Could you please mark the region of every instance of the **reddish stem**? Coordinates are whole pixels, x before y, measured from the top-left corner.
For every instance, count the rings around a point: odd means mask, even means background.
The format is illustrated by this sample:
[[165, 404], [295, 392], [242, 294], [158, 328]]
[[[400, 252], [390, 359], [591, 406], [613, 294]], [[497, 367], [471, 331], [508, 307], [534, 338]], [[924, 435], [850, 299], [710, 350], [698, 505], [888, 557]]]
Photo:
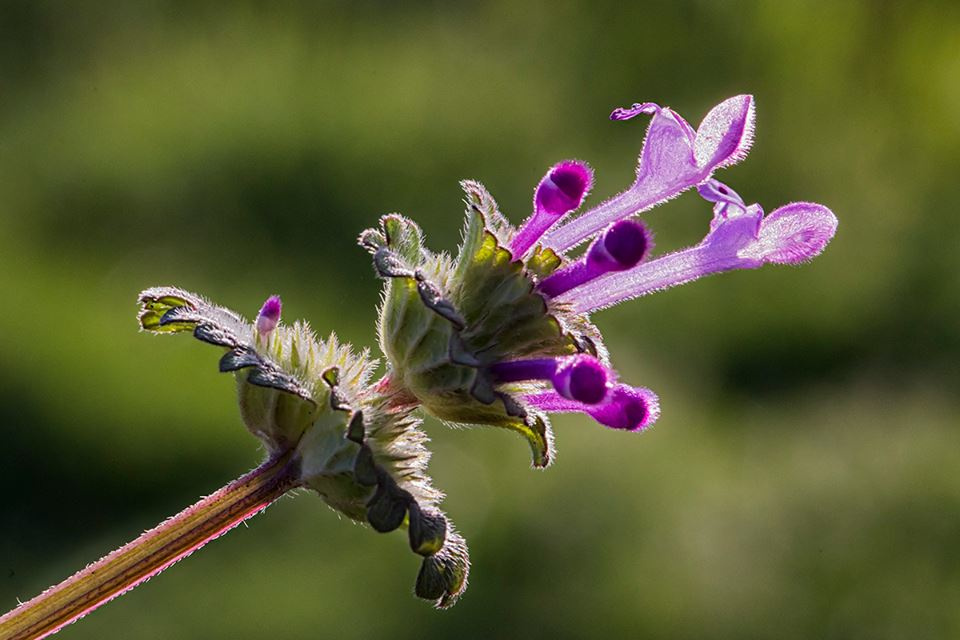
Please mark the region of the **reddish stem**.
[[296, 466], [287, 454], [267, 460], [260, 466], [87, 567], [0, 618], [0, 640], [32, 640], [45, 638], [159, 573], [176, 562], [264, 509], [296, 485]]

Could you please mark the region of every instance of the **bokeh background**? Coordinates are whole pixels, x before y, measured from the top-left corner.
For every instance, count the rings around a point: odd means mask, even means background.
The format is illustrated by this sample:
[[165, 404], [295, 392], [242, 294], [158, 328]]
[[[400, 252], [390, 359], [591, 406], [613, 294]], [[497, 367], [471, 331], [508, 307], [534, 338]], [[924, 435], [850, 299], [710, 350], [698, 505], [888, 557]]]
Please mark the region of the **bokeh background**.
[[[217, 352], [191, 340], [138, 335], [134, 318], [136, 292], [154, 284], [177, 284], [251, 315], [270, 292], [283, 294], [286, 318], [307, 317], [317, 329], [371, 348], [379, 284], [354, 237], [382, 213], [399, 210], [421, 222], [434, 249], [455, 249], [463, 215], [458, 179], [480, 179], [515, 222], [528, 214], [533, 186], [551, 163], [570, 156], [588, 160], [598, 172], [594, 203], [629, 184], [646, 123], [607, 121], [611, 108], [644, 99], [671, 105], [695, 124], [711, 106], [734, 93], [753, 92], [759, 108], [756, 143], [747, 161], [717, 176], [766, 209], [797, 199], [825, 202], [840, 217], [839, 233], [824, 255], [802, 268], [773, 267], [712, 278], [597, 314], [623, 377], [660, 393], [664, 417], [644, 435], [610, 432], [579, 416], [556, 420], [559, 460], [545, 473], [530, 470], [526, 444], [499, 430], [452, 431], [431, 421], [434, 479], [449, 494], [445, 507], [471, 545], [474, 564], [469, 591], [452, 611], [436, 612], [410, 595], [419, 563], [400, 534], [382, 536], [340, 519], [311, 494], [287, 499], [151, 582], [62, 632], [63, 639], [316, 638], [960, 638], [960, 227], [956, 212], [960, 161], [960, 3], [770, 1], [354, 3], [62, 2], [26, 1], [0, 4], [0, 475], [5, 501], [0, 529], [0, 608], [10, 608], [258, 463], [263, 453], [239, 423], [231, 378], [216, 374]], [[646, 215], [663, 251], [697, 242], [706, 229], [710, 208], [690, 193]]]

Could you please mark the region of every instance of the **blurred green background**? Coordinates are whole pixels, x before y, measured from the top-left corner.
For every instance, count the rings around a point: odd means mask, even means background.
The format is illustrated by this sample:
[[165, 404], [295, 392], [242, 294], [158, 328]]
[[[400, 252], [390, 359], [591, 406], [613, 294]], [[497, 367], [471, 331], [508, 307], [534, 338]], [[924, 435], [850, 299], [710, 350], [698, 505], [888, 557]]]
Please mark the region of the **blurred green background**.
[[[757, 95], [757, 138], [749, 159], [717, 176], [769, 210], [792, 200], [822, 201], [840, 217], [839, 233], [824, 255], [807, 266], [727, 274], [596, 314], [624, 379], [659, 392], [664, 416], [644, 435], [611, 432], [579, 416], [556, 420], [558, 462], [546, 472], [530, 471], [527, 446], [499, 430], [454, 431], [428, 421], [435, 454], [431, 467], [449, 513], [472, 547], [471, 587], [455, 609], [439, 613], [410, 595], [419, 563], [400, 534], [382, 536], [340, 519], [311, 494], [286, 500], [168, 572], [61, 633], [62, 639], [315, 638], [960, 638], [960, 230], [956, 210], [960, 156], [960, 4], [953, 2], [637, 2], [244, 3], [133, 1], [70, 3], [35, 0], [0, 4], [0, 414], [4, 431], [0, 473], [6, 496], [0, 539], [0, 609], [10, 608], [255, 465], [263, 454], [238, 421], [232, 378], [216, 374], [217, 351], [192, 341], [137, 334], [135, 294], [151, 284], [179, 284], [251, 316], [269, 293], [283, 294], [285, 318], [307, 317], [317, 329], [372, 348], [379, 283], [354, 237], [382, 213], [398, 210], [418, 220], [436, 249], [454, 249], [461, 225], [460, 178], [480, 179], [515, 222], [528, 214], [533, 186], [551, 163], [567, 157], [586, 159], [598, 171], [593, 203], [617, 192], [631, 180], [645, 124], [607, 121], [611, 108], [644, 99], [671, 105], [695, 124], [712, 105], [739, 92]], [[646, 215], [663, 251], [697, 242], [705, 232], [710, 208], [690, 193]]]

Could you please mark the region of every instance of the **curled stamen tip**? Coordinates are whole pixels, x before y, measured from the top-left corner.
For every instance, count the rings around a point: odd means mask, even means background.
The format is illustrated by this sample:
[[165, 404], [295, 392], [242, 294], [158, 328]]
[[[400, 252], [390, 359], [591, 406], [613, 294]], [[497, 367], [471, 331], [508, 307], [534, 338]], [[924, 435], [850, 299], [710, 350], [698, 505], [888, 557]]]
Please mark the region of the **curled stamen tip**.
[[587, 257], [589, 262], [608, 271], [616, 271], [629, 269], [636, 265], [648, 254], [652, 244], [652, 237], [644, 225], [636, 220], [625, 219], [612, 224], [591, 247]]
[[588, 410], [591, 416], [601, 424], [614, 429], [630, 431], [640, 431], [651, 425], [659, 416], [659, 403], [656, 395], [647, 389], [633, 388], [626, 385], [617, 385], [611, 393], [609, 402]]
[[636, 103], [629, 107], [622, 107], [614, 109], [610, 116], [610, 120], [621, 121], [628, 120], [642, 114], [653, 114], [661, 109], [656, 103], [648, 102], [646, 103]]
[[741, 196], [728, 186], [721, 182], [715, 179], [710, 179], [697, 186], [698, 193], [701, 197], [709, 202], [720, 203], [732, 203], [743, 207], [745, 204]]
[[266, 335], [275, 329], [280, 319], [282, 306], [280, 297], [276, 295], [272, 295], [265, 301], [260, 310], [256, 322], [256, 330], [261, 335]]
[[612, 373], [594, 357], [585, 355], [577, 355], [568, 358], [560, 362], [555, 373], [552, 377], [552, 383], [559, 394], [563, 397], [583, 403], [592, 405], [602, 402], [607, 396], [611, 382]]
[[592, 186], [593, 176], [591, 169], [584, 163], [571, 160], [560, 162], [551, 169], [538, 186], [535, 196], [535, 205], [536, 209], [554, 216], [560, 216], [579, 207]]

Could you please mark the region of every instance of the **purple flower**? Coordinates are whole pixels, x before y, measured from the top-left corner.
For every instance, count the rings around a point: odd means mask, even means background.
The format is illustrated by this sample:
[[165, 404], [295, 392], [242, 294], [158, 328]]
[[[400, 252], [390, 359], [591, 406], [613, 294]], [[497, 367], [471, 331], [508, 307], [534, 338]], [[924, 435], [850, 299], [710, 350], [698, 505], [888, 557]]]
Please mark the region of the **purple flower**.
[[561, 252], [576, 246], [612, 222], [644, 211], [708, 179], [716, 169], [734, 164], [745, 157], [752, 143], [754, 124], [754, 107], [752, 95], [739, 95], [724, 101], [709, 112], [696, 131], [682, 118], [671, 109], [651, 103], [636, 104], [629, 108], [616, 109], [610, 116], [612, 120], [627, 120], [641, 114], [653, 114], [639, 159], [636, 180], [630, 188], [569, 222], [547, 232], [543, 237], [543, 244]]
[[[281, 300], [275, 295], [265, 300], [254, 323], [197, 295], [174, 287], [153, 287], [140, 293], [138, 322], [143, 330], [159, 334], [185, 333], [222, 348], [218, 369], [235, 377], [241, 417], [248, 430], [260, 439], [269, 456], [263, 465], [1, 618], [0, 628], [43, 638], [149, 578], [269, 505], [290, 490], [313, 489], [334, 509], [383, 533], [405, 527], [410, 549], [422, 559], [413, 593], [443, 609], [455, 603], [467, 586], [470, 564], [466, 542], [438, 507], [442, 496], [425, 472], [430, 453], [416, 411], [453, 424], [485, 425], [514, 431], [529, 444], [535, 467], [546, 467], [556, 457], [548, 413], [581, 412], [613, 430], [642, 431], [659, 418], [659, 400], [650, 390], [617, 382], [602, 335], [587, 314], [621, 302], [721, 271], [804, 262], [821, 253], [836, 232], [837, 220], [826, 206], [804, 202], [788, 204], [765, 216], [759, 204], [747, 204], [733, 189], [711, 177], [714, 171], [743, 159], [753, 138], [753, 97], [741, 94], [711, 109], [696, 131], [672, 110], [646, 102], [612, 112], [614, 121], [652, 115], [631, 188], [558, 227], [565, 216], [580, 208], [592, 185], [593, 173], [584, 162], [568, 160], [551, 167], [535, 189], [532, 216], [515, 230], [480, 183], [464, 180], [467, 210], [462, 243], [456, 256], [429, 251], [417, 224], [398, 214], [382, 216], [379, 227], [365, 230], [358, 240], [372, 255], [376, 272], [386, 281], [377, 327], [387, 369], [377, 382], [369, 380], [378, 362], [331, 337], [321, 342], [305, 322], [281, 325]], [[631, 217], [692, 187], [714, 207], [706, 238], [694, 246], [647, 261], [654, 245], [649, 230]], [[586, 240], [592, 242], [580, 258], [566, 253]]]
[[[459, 424], [483, 424], [515, 430], [529, 442], [536, 467], [547, 466], [553, 458], [553, 439], [547, 413], [578, 411], [609, 427], [631, 431], [643, 430], [657, 419], [660, 405], [654, 392], [617, 382], [603, 337], [588, 315], [623, 301], [723, 271], [757, 268], [767, 263], [794, 264], [817, 256], [835, 234], [837, 218], [823, 205], [802, 202], [786, 205], [765, 216], [759, 204], [748, 204], [730, 187], [712, 178], [714, 171], [744, 159], [753, 138], [754, 106], [752, 95], [729, 97], [709, 111], [696, 130], [671, 109], [648, 102], [613, 111], [611, 119], [626, 120], [644, 114], [652, 116], [638, 161], [636, 179], [629, 189], [576, 217], [593, 183], [593, 173], [584, 162], [567, 160], [550, 167], [534, 191], [532, 216], [514, 229], [479, 182], [465, 181], [467, 219], [458, 256], [450, 257], [427, 250], [419, 226], [397, 214], [383, 217], [380, 229], [366, 230], [359, 240], [372, 254], [377, 272], [389, 281], [381, 314], [381, 343], [390, 366], [389, 384], [401, 398], [413, 398], [438, 419]], [[714, 213], [705, 237], [692, 247], [653, 258], [653, 234], [634, 216], [693, 187], [711, 205]], [[571, 250], [588, 241], [586, 252], [573, 256]]]
[[[837, 220], [831, 211], [818, 203], [797, 202], [778, 208], [766, 216], [758, 204], [749, 205], [730, 187], [710, 177], [716, 169], [736, 163], [746, 155], [753, 138], [754, 108], [752, 96], [740, 95], [724, 101], [709, 112], [696, 131], [674, 111], [646, 102], [613, 111], [610, 119], [625, 120], [641, 114], [653, 115], [639, 159], [636, 181], [628, 190], [559, 226], [554, 225], [567, 211], [558, 206], [549, 222], [537, 226], [537, 237], [525, 236], [524, 250], [538, 241], [561, 257], [559, 267], [541, 276], [535, 287], [565, 326], [573, 326], [588, 314], [622, 302], [712, 274], [737, 269], [753, 269], [768, 263], [795, 264], [809, 260], [822, 252], [836, 231]], [[583, 412], [610, 428], [639, 431], [656, 421], [660, 411], [657, 396], [649, 390], [614, 383], [600, 402], [587, 403], [556, 388], [524, 394], [525, 405], [546, 412]], [[692, 247], [647, 260], [653, 246], [652, 236], [645, 226], [630, 218], [694, 186], [702, 198], [713, 204], [713, 215], [706, 238]], [[564, 259], [568, 250], [593, 237], [591, 245], [579, 259]], [[528, 222], [517, 238], [532, 225]]]
[[737, 269], [753, 269], [767, 263], [794, 264], [812, 259], [822, 251], [835, 233], [837, 220], [830, 210], [820, 204], [800, 202], [786, 205], [765, 216], [759, 204], [746, 205], [733, 190], [717, 181], [712, 180], [698, 189], [702, 197], [715, 203], [709, 234], [698, 245], [672, 253], [621, 272], [606, 274], [558, 296], [557, 302], [568, 303], [575, 311], [586, 313], [605, 308], [626, 300], [688, 282], [710, 274]]

